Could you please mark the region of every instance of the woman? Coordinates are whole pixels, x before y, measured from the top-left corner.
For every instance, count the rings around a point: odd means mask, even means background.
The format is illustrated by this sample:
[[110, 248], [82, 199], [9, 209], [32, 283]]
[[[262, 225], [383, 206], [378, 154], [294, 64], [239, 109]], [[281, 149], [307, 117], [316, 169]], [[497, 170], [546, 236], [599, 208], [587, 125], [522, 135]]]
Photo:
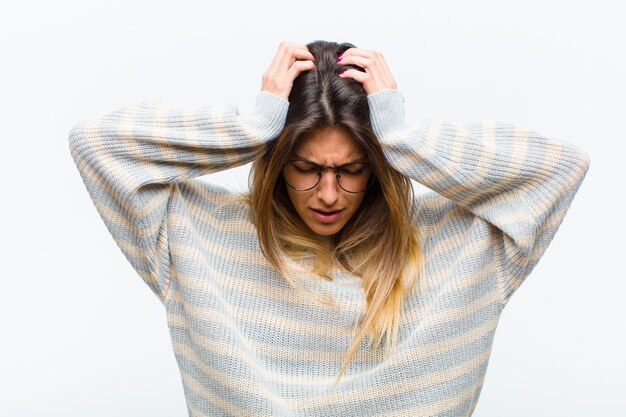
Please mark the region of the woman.
[[[305, 45], [283, 42], [262, 80], [253, 115], [242, 117], [234, 105], [186, 107], [166, 103], [140, 102], [79, 124], [70, 131], [70, 150], [96, 208], [129, 262], [164, 304], [190, 415], [354, 415], [471, 416], [478, 400], [498, 319], [508, 300], [538, 262], [559, 227], [589, 167], [589, 156], [575, 146], [511, 124], [492, 122], [460, 124], [435, 119], [411, 124], [404, 121], [404, 100], [381, 53], [345, 44], [317, 41]], [[240, 197], [222, 187], [201, 181], [197, 177], [253, 161], [249, 194]], [[413, 196], [410, 178], [425, 185], [433, 191]]]

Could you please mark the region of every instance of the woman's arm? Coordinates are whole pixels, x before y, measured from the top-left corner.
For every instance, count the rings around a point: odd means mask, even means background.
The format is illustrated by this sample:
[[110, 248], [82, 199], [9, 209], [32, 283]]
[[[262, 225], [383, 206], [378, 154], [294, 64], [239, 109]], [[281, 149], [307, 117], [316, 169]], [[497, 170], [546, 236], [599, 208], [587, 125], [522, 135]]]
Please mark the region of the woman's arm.
[[254, 113], [248, 117], [241, 117], [235, 105], [184, 107], [176, 104], [155, 102], [139, 102], [79, 124], [71, 129], [69, 136], [70, 151], [91, 197], [106, 226], [132, 266], [158, 297], [163, 301], [169, 284], [169, 259], [167, 219], [168, 204], [172, 195], [180, 192], [176, 184], [197, 177], [248, 163], [260, 156], [266, 145], [283, 131], [289, 104], [288, 99], [294, 80], [301, 72], [314, 68], [313, 56], [304, 45], [286, 42], [281, 42], [273, 60], [263, 75], [261, 89], [256, 98]]
[[502, 287], [504, 304], [534, 267], [553, 238], [589, 168], [590, 160], [588, 154], [573, 145], [512, 124], [497, 122], [475, 122], [463, 124], [434, 119], [410, 125], [405, 122], [403, 96], [397, 89], [386, 89], [368, 96], [373, 128], [383, 147], [389, 162], [398, 171], [442, 195], [493, 225], [502, 233], [496, 235], [497, 243], [503, 250], [503, 264], [508, 276]]
[[496, 122], [477, 122], [462, 124], [433, 119], [411, 125], [405, 122], [404, 99], [381, 53], [359, 48], [349, 48], [340, 57], [338, 65], [352, 64], [362, 67], [365, 71], [350, 68], [339, 75], [343, 78], [352, 78], [362, 83], [368, 99], [372, 128], [379, 139], [389, 162], [398, 171], [442, 195], [495, 227], [491, 242], [501, 253], [500, 260], [506, 275], [501, 282], [502, 302], [506, 304], [511, 295], [532, 270], [553, 238], [589, 168], [590, 158], [585, 152], [572, 145], [511, 124]]
[[245, 164], [256, 158], [263, 150], [266, 143], [276, 137], [283, 129], [289, 102], [267, 91], [260, 91], [257, 96], [254, 113], [248, 117], [241, 117], [235, 105], [185, 107], [170, 103], [148, 102], [136, 103], [101, 116], [78, 124], [69, 132], [69, 149], [86, 187], [107, 228], [135, 270], [157, 295], [162, 299], [168, 281], [169, 259], [167, 244], [166, 211], [170, 196], [176, 192], [176, 184], [189, 179]]

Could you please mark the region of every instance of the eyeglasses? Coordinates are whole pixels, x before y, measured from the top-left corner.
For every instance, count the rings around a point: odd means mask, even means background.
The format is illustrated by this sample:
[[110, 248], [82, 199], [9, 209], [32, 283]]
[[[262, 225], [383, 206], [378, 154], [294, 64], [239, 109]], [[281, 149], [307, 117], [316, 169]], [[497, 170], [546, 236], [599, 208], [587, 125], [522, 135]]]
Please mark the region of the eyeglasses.
[[358, 193], [363, 192], [373, 184], [373, 177], [371, 167], [367, 162], [356, 161], [338, 166], [323, 166], [307, 160], [302, 159], [288, 160], [283, 167], [283, 176], [288, 186], [298, 191], [307, 191], [317, 186], [320, 181], [324, 171], [329, 169], [334, 170], [337, 181], [340, 187], [345, 191], [351, 193]]

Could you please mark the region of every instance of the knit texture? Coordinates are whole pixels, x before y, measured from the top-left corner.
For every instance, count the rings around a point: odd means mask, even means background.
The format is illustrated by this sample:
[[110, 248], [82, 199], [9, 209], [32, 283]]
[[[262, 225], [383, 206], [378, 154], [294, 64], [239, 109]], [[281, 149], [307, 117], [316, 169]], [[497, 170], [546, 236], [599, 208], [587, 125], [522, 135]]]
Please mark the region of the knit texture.
[[364, 339], [335, 390], [331, 390], [354, 335], [353, 326], [366, 314], [362, 280], [339, 269], [333, 270], [332, 282], [315, 278], [304, 264], [295, 279], [312, 291], [330, 295], [333, 305], [323, 305], [294, 288], [263, 258], [255, 230], [242, 204], [229, 201], [234, 192], [197, 177], [252, 162], [284, 128], [289, 102], [265, 90], [258, 93], [253, 114], [243, 117], [235, 106], [185, 106], [157, 101], [139, 102], [75, 125], [69, 133], [69, 149], [96, 209], [127, 260], [164, 305], [174, 351], [179, 367], [190, 416], [470, 416], [476, 406], [489, 360], [494, 333], [503, 307], [536, 265], [553, 238], [589, 168], [589, 156], [577, 147], [513, 124], [493, 122], [454, 123], [435, 118], [407, 124], [404, 113], [404, 99], [401, 91], [389, 89], [368, 95], [372, 126], [390, 163], [396, 170], [431, 189], [417, 196], [417, 220], [426, 261], [426, 273], [419, 290], [411, 293], [404, 304], [396, 351], [383, 355], [371, 349]]

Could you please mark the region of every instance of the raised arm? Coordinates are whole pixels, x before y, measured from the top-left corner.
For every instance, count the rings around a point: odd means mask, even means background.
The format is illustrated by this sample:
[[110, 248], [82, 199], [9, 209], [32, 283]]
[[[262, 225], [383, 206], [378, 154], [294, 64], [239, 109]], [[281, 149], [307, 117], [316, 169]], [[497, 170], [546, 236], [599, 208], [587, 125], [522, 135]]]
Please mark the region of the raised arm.
[[244, 119], [234, 105], [223, 106], [187, 107], [169, 103], [149, 102], [136, 103], [78, 124], [69, 132], [69, 149], [91, 198], [111, 234], [132, 266], [153, 291], [161, 298], [168, 280], [169, 258], [167, 251], [167, 232], [164, 220], [170, 195], [177, 192], [177, 183], [214, 172], [242, 165], [251, 161], [263, 150], [265, 143], [278, 135], [283, 128], [288, 106], [288, 101], [266, 91], [260, 91], [257, 95], [254, 114]]
[[390, 163], [398, 171], [433, 190], [496, 227], [499, 233], [495, 234], [493, 243], [501, 250], [503, 268], [508, 274], [501, 286], [504, 305], [534, 267], [552, 240], [589, 168], [590, 160], [588, 154], [573, 145], [512, 124], [499, 122], [475, 122], [463, 124], [436, 119], [410, 124], [405, 123], [403, 95], [397, 90], [387, 89], [368, 96], [373, 128], [380, 140]]
[[389, 163], [400, 172], [431, 189], [495, 227], [490, 236], [490, 243], [499, 257], [504, 276], [500, 278], [502, 303], [506, 304], [512, 294], [534, 267], [554, 236], [589, 168], [590, 160], [587, 154], [573, 145], [509, 123], [493, 122], [475, 122], [463, 124], [436, 119], [410, 124], [405, 122], [404, 99], [381, 53], [359, 48], [349, 48], [338, 58], [338, 65], [352, 64], [362, 67], [365, 71], [350, 68], [339, 75], [343, 78], [352, 78], [362, 83], [367, 95], [372, 127], [382, 146]]
[[69, 145], [72, 156], [94, 203], [112, 236], [134, 269], [163, 302], [169, 283], [169, 265], [167, 211], [172, 196], [180, 192], [177, 184], [197, 177], [251, 162], [263, 152], [266, 144], [280, 134], [284, 127], [289, 106], [288, 97], [294, 80], [300, 72], [313, 68], [312, 55], [304, 45], [282, 42], [268, 70], [263, 74], [261, 91], [257, 95], [253, 114], [243, 118], [235, 105], [184, 107], [178, 104], [155, 102], [139, 102], [78, 124], [69, 132]]

